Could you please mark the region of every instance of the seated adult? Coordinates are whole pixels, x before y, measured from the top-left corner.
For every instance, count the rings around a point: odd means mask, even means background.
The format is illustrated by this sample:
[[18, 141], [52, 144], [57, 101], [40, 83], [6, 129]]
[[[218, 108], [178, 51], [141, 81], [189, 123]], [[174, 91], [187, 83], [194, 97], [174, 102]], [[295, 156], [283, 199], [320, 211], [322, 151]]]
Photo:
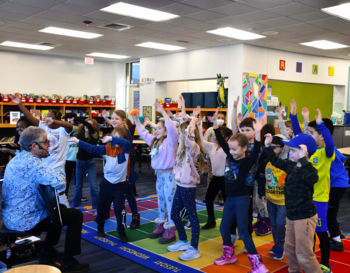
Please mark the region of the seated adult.
[[81, 234], [83, 218], [82, 211], [75, 209], [70, 209], [63, 205], [60, 205], [61, 216], [63, 223], [67, 228], [64, 253], [56, 250], [54, 246], [58, 244], [61, 233], [61, 227], [53, 224], [48, 216], [43, 199], [38, 189], [40, 184], [49, 185], [56, 189], [59, 194], [64, 194], [66, 185], [65, 178], [62, 174], [43, 163], [41, 159], [49, 156], [48, 149], [50, 146], [45, 130], [41, 128], [31, 126], [23, 131], [20, 138], [21, 151], [17, 152], [16, 157], [11, 160], [7, 166], [5, 173], [3, 184], [3, 221], [6, 227], [11, 230], [22, 231], [47, 231], [44, 247], [39, 259], [39, 263], [48, 263], [63, 258], [62, 264], [60, 268], [61, 272], [83, 272], [89, 268], [89, 264], [81, 264], [72, 257], [81, 254]]

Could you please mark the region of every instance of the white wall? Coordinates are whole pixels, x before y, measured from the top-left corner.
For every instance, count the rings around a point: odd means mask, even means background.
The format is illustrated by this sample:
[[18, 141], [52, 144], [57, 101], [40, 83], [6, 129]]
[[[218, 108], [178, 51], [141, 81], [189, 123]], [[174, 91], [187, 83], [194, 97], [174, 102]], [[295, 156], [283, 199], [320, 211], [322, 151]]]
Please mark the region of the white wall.
[[124, 83], [124, 63], [95, 61], [93, 65], [86, 65], [83, 59], [68, 58], [15, 52], [0, 51], [0, 61], [1, 59], [0, 72], [1, 77], [0, 84], [0, 93], [29, 93], [50, 95], [55, 94], [66, 96], [64, 95], [80, 96], [85, 94], [90, 95], [107, 95], [118, 98], [116, 103], [118, 104], [119, 94], [124, 95], [123, 87]]

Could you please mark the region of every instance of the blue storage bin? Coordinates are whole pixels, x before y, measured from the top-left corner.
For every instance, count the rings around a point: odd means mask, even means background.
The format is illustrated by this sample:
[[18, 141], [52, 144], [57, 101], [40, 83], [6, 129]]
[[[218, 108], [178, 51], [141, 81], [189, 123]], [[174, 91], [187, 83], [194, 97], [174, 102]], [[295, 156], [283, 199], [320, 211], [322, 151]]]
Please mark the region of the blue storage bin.
[[193, 93], [181, 93], [181, 94], [185, 100], [185, 108], [192, 108], [192, 103]]
[[198, 106], [201, 106], [199, 107], [204, 108], [204, 96], [205, 92], [194, 92], [192, 96], [192, 108], [194, 108]]
[[219, 106], [217, 100], [218, 92], [216, 91], [214, 92], [205, 92], [204, 95], [204, 108], [217, 108]]

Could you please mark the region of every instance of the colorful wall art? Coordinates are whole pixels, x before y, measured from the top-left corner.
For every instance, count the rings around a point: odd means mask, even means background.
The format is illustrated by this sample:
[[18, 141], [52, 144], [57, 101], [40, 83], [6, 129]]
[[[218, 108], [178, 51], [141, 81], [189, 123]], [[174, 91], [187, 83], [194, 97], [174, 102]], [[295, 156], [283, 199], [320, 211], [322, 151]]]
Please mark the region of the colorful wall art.
[[267, 91], [268, 83], [268, 76], [262, 74], [248, 73], [244, 72], [242, 82], [243, 80], [242, 91], [243, 89], [242, 104], [242, 113], [243, 119], [247, 117], [251, 117], [257, 120], [261, 120], [262, 123], [267, 123], [267, 97], [268, 89]]

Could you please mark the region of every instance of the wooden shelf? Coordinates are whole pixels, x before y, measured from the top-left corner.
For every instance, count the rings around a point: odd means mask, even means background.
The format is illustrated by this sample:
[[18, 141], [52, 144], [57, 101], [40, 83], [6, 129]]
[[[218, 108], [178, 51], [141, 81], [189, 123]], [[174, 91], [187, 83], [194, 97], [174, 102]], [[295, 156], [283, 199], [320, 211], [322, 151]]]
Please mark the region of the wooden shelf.
[[0, 128], [16, 128], [16, 124], [12, 124], [0, 123]]
[[[201, 111], [204, 112], [208, 112], [212, 111], [214, 112], [218, 109], [214, 108], [201, 108]], [[165, 110], [176, 111], [181, 111], [181, 108], [164, 108]], [[227, 112], [227, 108], [221, 108], [220, 107], [219, 112]], [[196, 108], [186, 108], [186, 111], [192, 111]]]
[[[113, 105], [102, 105], [78, 104], [67, 104], [49, 103], [23, 103], [23, 105], [28, 106], [42, 106], [61, 107], [82, 107], [101, 108], [114, 108], [117, 106]], [[0, 105], [7, 106], [16, 106], [16, 104], [14, 103], [4, 102], [0, 102]]]

